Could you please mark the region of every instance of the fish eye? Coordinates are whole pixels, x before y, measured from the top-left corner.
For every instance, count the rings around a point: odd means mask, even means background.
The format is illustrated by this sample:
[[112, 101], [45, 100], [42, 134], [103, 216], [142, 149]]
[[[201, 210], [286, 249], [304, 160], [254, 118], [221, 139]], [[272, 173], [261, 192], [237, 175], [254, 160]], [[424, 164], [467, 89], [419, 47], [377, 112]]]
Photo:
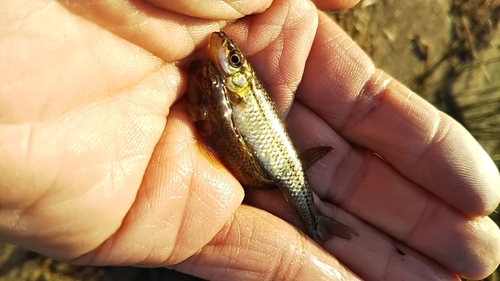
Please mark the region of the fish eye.
[[204, 77], [201, 82], [202, 86], [205, 90], [209, 90], [213, 87], [214, 81], [209, 77]]
[[202, 81], [201, 79], [201, 84], [202, 88], [208, 91], [212, 91], [211, 90], [220, 86], [220, 84], [219, 80], [215, 77], [211, 76], [206, 76], [208, 77], [203, 77]]
[[230, 54], [229, 58], [229, 62], [233, 67], [237, 67], [241, 66], [242, 61], [240, 55], [234, 51]]

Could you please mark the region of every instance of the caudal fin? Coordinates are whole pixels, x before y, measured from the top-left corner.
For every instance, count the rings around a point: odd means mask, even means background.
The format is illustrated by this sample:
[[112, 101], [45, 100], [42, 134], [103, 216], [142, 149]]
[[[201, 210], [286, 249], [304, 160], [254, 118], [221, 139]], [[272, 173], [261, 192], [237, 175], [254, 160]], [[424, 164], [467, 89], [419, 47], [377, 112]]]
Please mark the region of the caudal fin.
[[335, 221], [323, 216], [318, 216], [318, 222], [317, 233], [320, 240], [324, 241], [330, 239], [334, 236], [336, 236], [344, 239], [349, 240], [354, 236], [358, 236], [359, 235], [356, 231], [349, 227], [339, 222]]

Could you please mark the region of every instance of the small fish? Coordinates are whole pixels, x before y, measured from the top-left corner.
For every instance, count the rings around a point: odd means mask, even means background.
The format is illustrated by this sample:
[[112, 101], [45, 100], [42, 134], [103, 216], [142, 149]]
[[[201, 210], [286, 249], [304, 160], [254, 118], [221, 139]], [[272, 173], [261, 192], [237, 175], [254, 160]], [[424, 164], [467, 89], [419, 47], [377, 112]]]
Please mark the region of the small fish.
[[[212, 145], [224, 164], [245, 187], [244, 181], [256, 174], [265, 180], [259, 179], [258, 182], [266, 183], [264, 188], [276, 186], [281, 190], [288, 202], [292, 204], [307, 230], [307, 234], [317, 241], [327, 240], [334, 235], [350, 240], [357, 232], [339, 222], [333, 221], [321, 215], [314, 203], [312, 193], [306, 176], [305, 169], [329, 152], [331, 147], [312, 148], [304, 153], [301, 161], [276, 110], [273, 102], [251, 66], [233, 41], [224, 32], [214, 32], [210, 37], [208, 51], [211, 62], [192, 62], [188, 93], [188, 110], [200, 133]], [[244, 157], [240, 158], [229, 155], [225, 152], [232, 144]], [[241, 158], [243, 163], [256, 161], [248, 167], [253, 169], [236, 171]], [[218, 139], [225, 139], [226, 143], [217, 142], [215, 135], [219, 135]], [[209, 122], [210, 126], [198, 124], [200, 122]], [[226, 165], [226, 162], [232, 162], [235, 166]], [[212, 85], [208, 87], [202, 85]]]
[[231, 106], [228, 100], [227, 92], [223, 83], [223, 79], [216, 67], [210, 61], [193, 61], [190, 66], [187, 90], [188, 104], [187, 108], [190, 119], [194, 122], [198, 132], [202, 139], [211, 145], [226, 168], [230, 170], [233, 174], [243, 186], [258, 189], [271, 189], [276, 187], [275, 184], [266, 177], [264, 172], [236, 128], [233, 119]]

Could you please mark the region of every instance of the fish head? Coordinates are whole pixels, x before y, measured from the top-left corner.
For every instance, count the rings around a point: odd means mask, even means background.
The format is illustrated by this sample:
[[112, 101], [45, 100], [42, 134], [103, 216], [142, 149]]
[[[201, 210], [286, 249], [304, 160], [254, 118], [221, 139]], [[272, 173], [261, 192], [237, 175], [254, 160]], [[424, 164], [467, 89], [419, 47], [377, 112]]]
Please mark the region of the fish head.
[[[225, 89], [222, 76], [213, 63], [206, 61], [193, 61], [190, 66], [187, 85], [187, 111], [191, 120], [199, 125], [208, 126], [217, 121], [209, 115], [214, 113], [213, 107], [222, 104], [226, 99]], [[205, 128], [205, 131], [210, 131], [210, 128]]]
[[230, 106], [226, 89], [223, 77], [213, 63], [209, 61], [193, 61], [190, 66], [187, 85], [187, 110], [190, 120], [195, 123], [198, 132], [203, 139], [211, 138], [215, 135], [219, 135], [225, 128], [232, 127], [232, 111]]
[[213, 32], [211, 35], [209, 40], [208, 53], [210, 59], [224, 77], [226, 86], [232, 93], [238, 93], [246, 91], [250, 86], [253, 73], [251, 68], [247, 60], [235, 43], [223, 32]]

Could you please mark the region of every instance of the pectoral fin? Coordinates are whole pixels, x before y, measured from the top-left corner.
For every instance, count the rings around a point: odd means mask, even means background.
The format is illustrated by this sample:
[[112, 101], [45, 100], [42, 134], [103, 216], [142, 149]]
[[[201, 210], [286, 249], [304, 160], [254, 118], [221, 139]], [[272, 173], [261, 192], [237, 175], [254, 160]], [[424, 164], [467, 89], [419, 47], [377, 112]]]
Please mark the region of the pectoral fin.
[[246, 105], [245, 101], [242, 97], [235, 93], [228, 91], [229, 96], [229, 100], [232, 105], [235, 106], [244, 106]]

